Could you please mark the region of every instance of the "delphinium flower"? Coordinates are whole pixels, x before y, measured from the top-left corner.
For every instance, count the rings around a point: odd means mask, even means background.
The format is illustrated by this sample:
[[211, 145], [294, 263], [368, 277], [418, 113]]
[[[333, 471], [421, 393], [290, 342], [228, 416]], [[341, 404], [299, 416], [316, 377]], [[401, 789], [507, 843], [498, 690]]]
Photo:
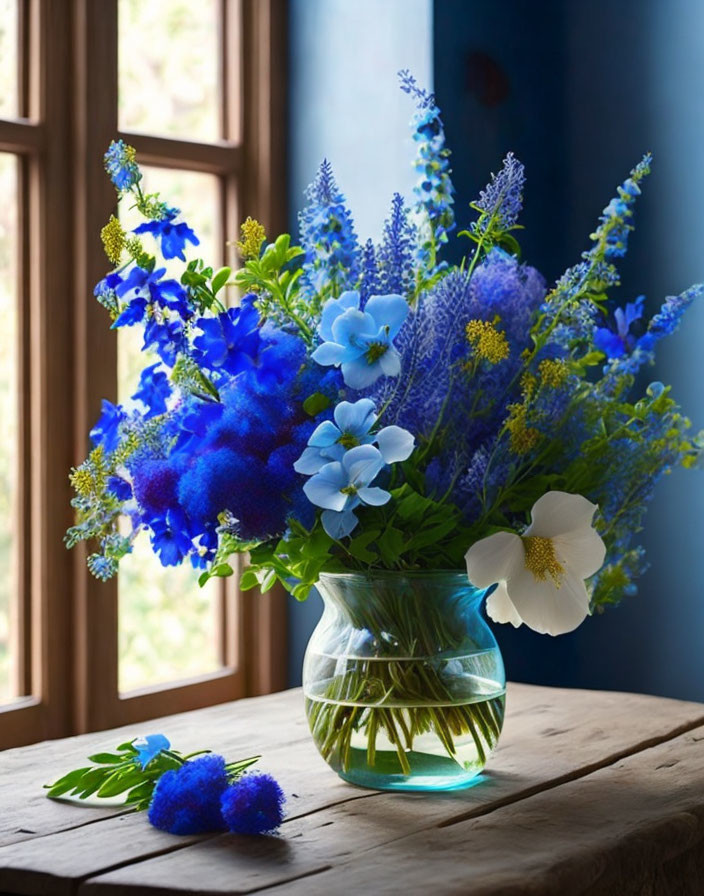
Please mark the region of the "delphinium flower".
[[436, 104], [434, 95], [419, 87], [414, 77], [406, 69], [398, 73], [401, 89], [412, 97], [416, 103], [416, 111], [412, 119], [413, 138], [417, 145], [417, 154], [414, 165], [418, 177], [414, 190], [417, 202], [416, 210], [421, 230], [418, 257], [422, 264], [431, 272], [435, 270], [437, 263], [437, 253], [440, 246], [447, 242], [448, 235], [454, 228], [453, 196], [454, 190], [450, 177], [449, 157], [450, 153], [445, 144], [445, 137], [440, 110]]
[[145, 419], [165, 413], [167, 409], [167, 403], [172, 394], [172, 388], [167, 374], [160, 364], [156, 363], [143, 369], [140, 378], [138, 389], [132, 396], [133, 401], [139, 401], [145, 408]]
[[109, 148], [104, 157], [105, 168], [113, 184], [119, 192], [125, 192], [129, 190], [140, 182], [141, 176], [136, 160], [136, 151], [121, 139], [117, 141], [112, 141]]
[[185, 221], [177, 221], [180, 210], [176, 208], [165, 208], [160, 216], [152, 220], [144, 222], [136, 227], [132, 232], [138, 235], [149, 233], [159, 242], [162, 255], [166, 260], [177, 258], [185, 262], [185, 252], [186, 244], [190, 243], [195, 246], [199, 245], [199, 239]]
[[400, 295], [375, 295], [368, 300], [363, 311], [359, 310], [360, 298], [358, 292], [349, 291], [342, 294], [340, 298], [328, 300], [323, 308], [318, 332], [323, 342], [311, 356], [321, 366], [340, 366], [346, 386], [359, 390], [369, 386], [381, 376], [397, 376], [400, 371], [400, 357], [393, 343], [409, 311], [408, 302]]
[[343, 401], [336, 406], [334, 412], [334, 421], [326, 420], [319, 424], [310, 436], [306, 449], [294, 465], [297, 472], [307, 475], [316, 474], [327, 462], [340, 461], [348, 450], [359, 445], [376, 443], [385, 463], [389, 464], [407, 459], [413, 449], [414, 441], [412, 434], [395, 425], [384, 427], [375, 432], [371, 432], [377, 420], [377, 413], [373, 402], [368, 399], [361, 399], [353, 403]]
[[368, 239], [363, 248], [362, 255], [359, 289], [360, 299], [360, 309], [363, 310], [367, 300], [374, 294], [380, 294], [377, 264], [376, 250], [372, 240]]
[[308, 294], [315, 307], [319, 309], [321, 300], [329, 296], [337, 296], [356, 285], [359, 274], [359, 248], [351, 214], [346, 206], [344, 196], [337, 186], [330, 163], [324, 159], [313, 182], [306, 191], [307, 204], [299, 215], [301, 244], [306, 254], [303, 266], [302, 287]]
[[525, 179], [524, 165], [514, 157], [514, 153], [508, 153], [498, 174], [493, 174], [490, 182], [481, 192], [479, 198], [470, 205], [479, 215], [476, 221], [472, 222], [469, 231], [463, 231], [461, 235], [469, 236], [477, 245], [472, 259], [468, 267], [470, 273], [483, 255], [497, 245], [512, 241], [511, 231], [516, 229], [519, 216], [522, 208]]
[[631, 351], [635, 344], [636, 340], [634, 336], [630, 331], [632, 324], [641, 319], [643, 314], [643, 308], [644, 296], [640, 296], [632, 303], [627, 303], [625, 308], [617, 308], [614, 313], [615, 331], [608, 327], [597, 327], [594, 332], [594, 345], [609, 358], [618, 358]]
[[566, 271], [549, 294], [533, 331], [536, 355], [548, 340], [559, 342], [565, 351], [571, 351], [575, 345], [588, 345], [595, 327], [594, 322], [597, 311], [610, 288], [619, 285], [620, 281], [613, 259], [625, 255], [628, 234], [632, 229], [633, 208], [636, 198], [640, 193], [640, 184], [650, 171], [651, 156], [646, 154], [617, 191], [617, 195], [606, 207], [600, 217], [597, 229], [591, 236], [592, 247], [583, 253], [583, 260]]
[[393, 197], [390, 217], [385, 222], [382, 240], [377, 253], [378, 281], [377, 293], [382, 294], [398, 294], [406, 296], [412, 292], [414, 284], [414, 251], [416, 236], [415, 229], [408, 219], [408, 213], [402, 196], [396, 192]]
[[519, 626], [524, 623], [535, 631], [556, 635], [573, 631], [589, 614], [590, 600], [584, 581], [601, 568], [605, 555], [605, 545], [591, 523], [597, 507], [580, 495], [556, 491], [549, 491], [533, 504], [530, 526], [520, 535], [509, 532], [498, 532], [474, 543], [465, 556], [470, 582], [481, 588], [497, 585], [487, 600], [487, 612], [494, 621]]
[[279, 828], [283, 820], [283, 807], [285, 796], [279, 784], [272, 776], [265, 774], [246, 774], [224, 791], [221, 798], [221, 813], [225, 824], [230, 832], [238, 834], [251, 835], [272, 834]]

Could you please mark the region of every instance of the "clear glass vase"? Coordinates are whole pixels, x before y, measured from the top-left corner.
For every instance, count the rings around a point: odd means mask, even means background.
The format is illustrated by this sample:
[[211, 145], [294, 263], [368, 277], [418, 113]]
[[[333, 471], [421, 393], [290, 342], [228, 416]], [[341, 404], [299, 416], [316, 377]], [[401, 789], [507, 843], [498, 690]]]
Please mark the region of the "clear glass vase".
[[318, 586], [326, 609], [309, 642], [304, 662], [303, 683], [307, 714], [314, 741], [323, 758], [345, 780], [365, 787], [390, 790], [448, 790], [466, 787], [481, 771], [498, 740], [504, 718], [505, 676], [501, 653], [479, 609], [485, 592], [470, 585], [465, 574], [457, 572], [379, 573], [368, 574], [322, 574]]

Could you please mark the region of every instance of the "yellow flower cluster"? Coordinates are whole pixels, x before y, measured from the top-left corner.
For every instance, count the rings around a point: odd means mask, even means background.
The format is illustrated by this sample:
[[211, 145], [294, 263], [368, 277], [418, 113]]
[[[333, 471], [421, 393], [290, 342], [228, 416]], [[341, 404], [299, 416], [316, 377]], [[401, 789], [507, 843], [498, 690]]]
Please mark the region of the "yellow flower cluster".
[[504, 333], [498, 330], [493, 322], [471, 319], [466, 326], [466, 337], [478, 357], [495, 365], [509, 356], [509, 346]]
[[266, 233], [264, 227], [256, 220], [248, 216], [241, 226], [241, 240], [236, 242], [236, 246], [241, 256], [244, 260], [255, 259], [259, 257], [261, 247], [266, 239]]
[[558, 388], [566, 381], [569, 371], [567, 365], [564, 361], [559, 359], [553, 360], [546, 359], [540, 362], [538, 368], [541, 384], [548, 388]]
[[523, 455], [529, 452], [536, 444], [541, 436], [538, 430], [527, 425], [527, 409], [525, 404], [514, 403], [508, 406], [509, 416], [505, 424], [510, 436], [510, 450], [517, 455]]
[[119, 264], [124, 249], [126, 245], [126, 234], [119, 221], [114, 215], [111, 215], [109, 221], [101, 230], [101, 238], [105, 252], [110, 262], [115, 265]]
[[92, 450], [87, 460], [78, 467], [71, 470], [69, 477], [71, 484], [79, 496], [86, 497], [101, 493], [106, 488], [108, 472], [105, 462], [103, 445], [99, 445]]

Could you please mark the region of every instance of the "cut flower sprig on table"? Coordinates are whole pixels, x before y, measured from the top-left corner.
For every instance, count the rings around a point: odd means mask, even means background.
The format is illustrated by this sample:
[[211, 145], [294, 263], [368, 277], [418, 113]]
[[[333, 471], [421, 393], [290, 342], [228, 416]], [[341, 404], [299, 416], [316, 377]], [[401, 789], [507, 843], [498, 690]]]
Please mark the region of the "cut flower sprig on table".
[[173, 749], [164, 734], [153, 734], [120, 744], [113, 752], [103, 752], [88, 757], [89, 765], [69, 772], [50, 785], [46, 785], [47, 796], [53, 799], [70, 798], [78, 800], [115, 798], [124, 795], [125, 805], [139, 811], [146, 810], [151, 825], [173, 834], [195, 834], [225, 831], [244, 834], [265, 834], [275, 832], [282, 823], [285, 798], [280, 786], [270, 775], [248, 773], [248, 769], [259, 761], [259, 755], [228, 762], [220, 755], [204, 750], [185, 755]]
[[[113, 217], [102, 235], [113, 268], [94, 290], [115, 327], [142, 327], [146, 365], [129, 403], [104, 402], [88, 458], [71, 473], [77, 518], [66, 539], [70, 547], [85, 539], [95, 546], [87, 561], [93, 574], [107, 580], [143, 532], [165, 566], [191, 562], [202, 581], [233, 573], [232, 555], [249, 553], [240, 587], [269, 590], [277, 581], [303, 600], [322, 574], [466, 570], [477, 587], [496, 586], [487, 603], [492, 618], [556, 635], [574, 628], [588, 615], [633, 594], [646, 560], [637, 539], [656, 481], [676, 466], [697, 466], [703, 443], [662, 382], [641, 387], [660, 340], [674, 332], [688, 306], [704, 292], [701, 284], [670, 298], [648, 318], [644, 297], [621, 299], [617, 262], [626, 252], [635, 205], [652, 162], [648, 154], [634, 167], [600, 215], [586, 251], [552, 286], [519, 253], [520, 218], [525, 181], [524, 167], [511, 153], [456, 226], [449, 151], [436, 99], [402, 71], [400, 85], [416, 108], [412, 120], [417, 183], [410, 201], [395, 193], [379, 240], [361, 242], [329, 161], [322, 162], [301, 211], [299, 244], [288, 233], [269, 240], [260, 224], [248, 217], [237, 245], [242, 267], [216, 270], [194, 254], [199, 240], [175, 208], [144, 190], [134, 150], [119, 140], [107, 150], [106, 167], [120, 197], [136, 206], [145, 221], [128, 234]], [[412, 674], [387, 682], [389, 700], [412, 688]], [[553, 501], [570, 517], [560, 529], [543, 510]], [[463, 257], [458, 265], [442, 259], [450, 241]], [[481, 724], [470, 712], [455, 725]], [[442, 681], [428, 684], [442, 698]], [[392, 723], [385, 734], [398, 744]]]

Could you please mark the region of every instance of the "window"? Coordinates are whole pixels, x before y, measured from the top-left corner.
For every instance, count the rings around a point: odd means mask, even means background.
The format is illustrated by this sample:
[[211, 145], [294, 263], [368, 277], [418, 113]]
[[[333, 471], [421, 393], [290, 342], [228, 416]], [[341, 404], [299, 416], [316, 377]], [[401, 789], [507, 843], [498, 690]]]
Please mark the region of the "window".
[[[118, 339], [91, 293], [106, 269], [98, 232], [115, 208], [115, 196], [102, 168], [102, 156], [110, 140], [120, 136], [136, 147], [149, 189], [159, 190], [180, 207], [201, 238], [204, 257], [227, 261], [227, 240], [236, 237], [240, 209], [261, 219], [271, 230], [285, 227], [284, 189], [282, 184], [284, 115], [283, 90], [285, 19], [285, 0], [204, 0], [195, 8], [188, 0], [64, 0], [0, 0], [0, 404], [5, 436], [0, 447], [0, 747], [125, 723], [284, 686], [285, 605], [281, 595], [240, 600], [234, 580], [200, 591], [190, 570], [162, 570], [145, 545], [131, 557], [115, 583], [100, 584], [85, 570], [85, 554], [65, 550], [62, 536], [71, 519], [67, 471], [86, 455], [88, 433], [104, 396], [113, 399], [134, 387], [138, 347], [123, 333]], [[129, 208], [117, 211], [127, 221]]]

